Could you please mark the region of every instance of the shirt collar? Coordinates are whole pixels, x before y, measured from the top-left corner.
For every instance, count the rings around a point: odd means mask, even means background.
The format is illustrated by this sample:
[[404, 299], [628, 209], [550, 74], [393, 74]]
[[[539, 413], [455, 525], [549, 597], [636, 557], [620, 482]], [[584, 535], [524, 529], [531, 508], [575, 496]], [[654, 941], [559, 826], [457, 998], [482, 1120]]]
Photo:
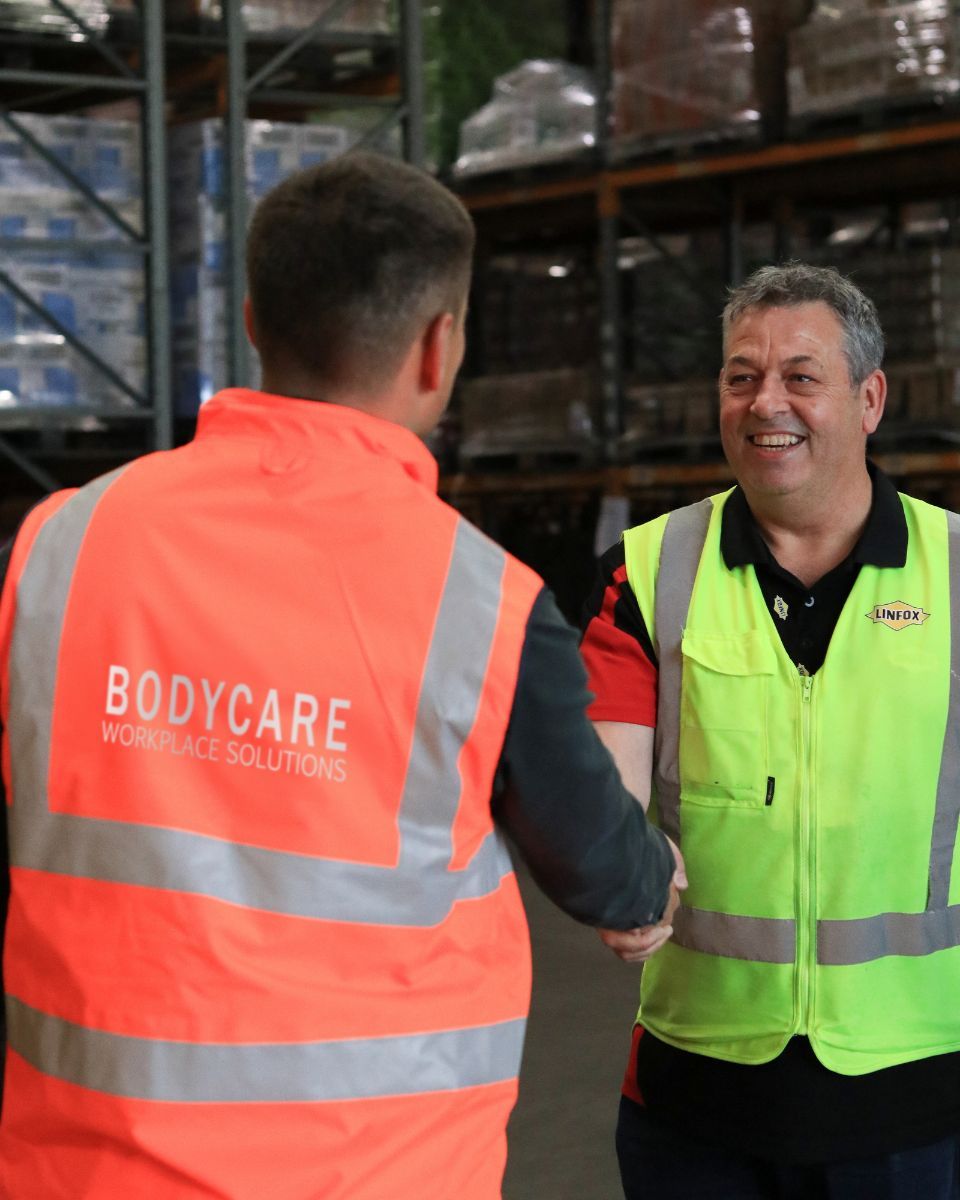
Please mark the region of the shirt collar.
[[[336, 444], [338, 456], [351, 453], [384, 457], [398, 462], [405, 472], [419, 483], [433, 491], [437, 489], [439, 473], [437, 461], [417, 435], [402, 426], [365, 412], [339, 404], [275, 395], [243, 388], [221, 390], [200, 407], [196, 437], [205, 438], [221, 434], [269, 439], [291, 451], [311, 452], [306, 447]], [[279, 461], [284, 458], [285, 451], [280, 450]]]
[[[873, 486], [872, 504], [867, 522], [847, 561], [879, 567], [903, 567], [906, 563], [908, 536], [906, 520], [900, 498], [891, 480], [869, 461], [867, 465]], [[762, 536], [742, 490], [738, 486], [733, 489], [723, 509], [721, 531], [721, 550], [727, 568], [775, 561]]]

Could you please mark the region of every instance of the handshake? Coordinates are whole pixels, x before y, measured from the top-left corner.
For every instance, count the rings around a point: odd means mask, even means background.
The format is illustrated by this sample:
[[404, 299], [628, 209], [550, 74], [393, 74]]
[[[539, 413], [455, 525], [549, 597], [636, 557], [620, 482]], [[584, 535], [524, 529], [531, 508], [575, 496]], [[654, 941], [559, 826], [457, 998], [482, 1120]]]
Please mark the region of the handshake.
[[668, 838], [668, 842], [673, 853], [675, 862], [675, 870], [670, 884], [667, 904], [661, 920], [656, 924], [628, 930], [599, 930], [600, 939], [620, 958], [626, 963], [640, 963], [646, 961], [663, 946], [673, 933], [672, 920], [680, 901], [680, 893], [688, 884], [683, 858], [678, 847]]

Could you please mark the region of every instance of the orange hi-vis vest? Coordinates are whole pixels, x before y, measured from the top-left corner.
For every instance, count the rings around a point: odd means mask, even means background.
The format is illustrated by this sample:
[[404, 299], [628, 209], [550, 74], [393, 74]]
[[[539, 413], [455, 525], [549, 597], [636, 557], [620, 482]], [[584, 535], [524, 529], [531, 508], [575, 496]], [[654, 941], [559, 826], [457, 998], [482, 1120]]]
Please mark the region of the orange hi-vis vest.
[[0, 662], [12, 888], [3, 961], [8, 1042], [0, 1139], [0, 1196], [13, 1199], [494, 1200], [499, 1192], [530, 991], [529, 941], [516, 881], [490, 811], [491, 790], [512, 706], [526, 622], [542, 581], [436, 498], [436, 464], [414, 434], [376, 418], [336, 406], [232, 389], [202, 408], [196, 441], [175, 451], [150, 455], [77, 491], [55, 494], [29, 515], [15, 543], [0, 606]]

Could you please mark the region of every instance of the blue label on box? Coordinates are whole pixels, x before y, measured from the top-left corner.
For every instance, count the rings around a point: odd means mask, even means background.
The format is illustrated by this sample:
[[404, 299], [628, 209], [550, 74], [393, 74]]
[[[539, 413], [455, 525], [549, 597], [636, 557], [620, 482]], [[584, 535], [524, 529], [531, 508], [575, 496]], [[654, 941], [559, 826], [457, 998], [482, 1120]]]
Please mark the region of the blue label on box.
[[76, 313], [73, 298], [62, 293], [44, 292], [41, 296], [41, 302], [46, 310], [65, 328], [71, 332], [76, 333]]
[[44, 381], [49, 403], [75, 403], [77, 392], [76, 377], [73, 371], [64, 367], [46, 367], [44, 371]]
[[219, 241], [217, 242], [207, 242], [204, 247], [204, 267], [219, 271], [227, 269], [227, 246], [225, 242]]
[[6, 366], [0, 368], [0, 393], [5, 392], [12, 393], [18, 400], [20, 397], [20, 372], [18, 368]]
[[275, 149], [258, 149], [253, 152], [253, 166], [251, 183], [253, 192], [258, 198], [262, 196], [281, 180], [279, 151]]
[[56, 157], [61, 160], [64, 164], [72, 169], [75, 161], [75, 145], [71, 143], [57, 143], [49, 148]]
[[3, 291], [0, 295], [0, 340], [12, 340], [16, 333], [16, 308], [13, 296]]
[[201, 191], [209, 196], [218, 197], [224, 193], [224, 152], [222, 146], [205, 147], [202, 153], [202, 180]]

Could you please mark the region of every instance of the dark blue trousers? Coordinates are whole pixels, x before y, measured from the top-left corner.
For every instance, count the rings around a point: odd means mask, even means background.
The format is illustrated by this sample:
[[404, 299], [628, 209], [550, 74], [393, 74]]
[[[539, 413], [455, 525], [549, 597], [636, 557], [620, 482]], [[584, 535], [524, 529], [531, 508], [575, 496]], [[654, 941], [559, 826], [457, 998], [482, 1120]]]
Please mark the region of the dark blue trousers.
[[703, 1144], [674, 1127], [651, 1119], [643, 1107], [623, 1097], [617, 1129], [617, 1152], [626, 1200], [960, 1200], [960, 1138], [954, 1136], [932, 1145], [867, 1159], [813, 1166], [779, 1166]]

